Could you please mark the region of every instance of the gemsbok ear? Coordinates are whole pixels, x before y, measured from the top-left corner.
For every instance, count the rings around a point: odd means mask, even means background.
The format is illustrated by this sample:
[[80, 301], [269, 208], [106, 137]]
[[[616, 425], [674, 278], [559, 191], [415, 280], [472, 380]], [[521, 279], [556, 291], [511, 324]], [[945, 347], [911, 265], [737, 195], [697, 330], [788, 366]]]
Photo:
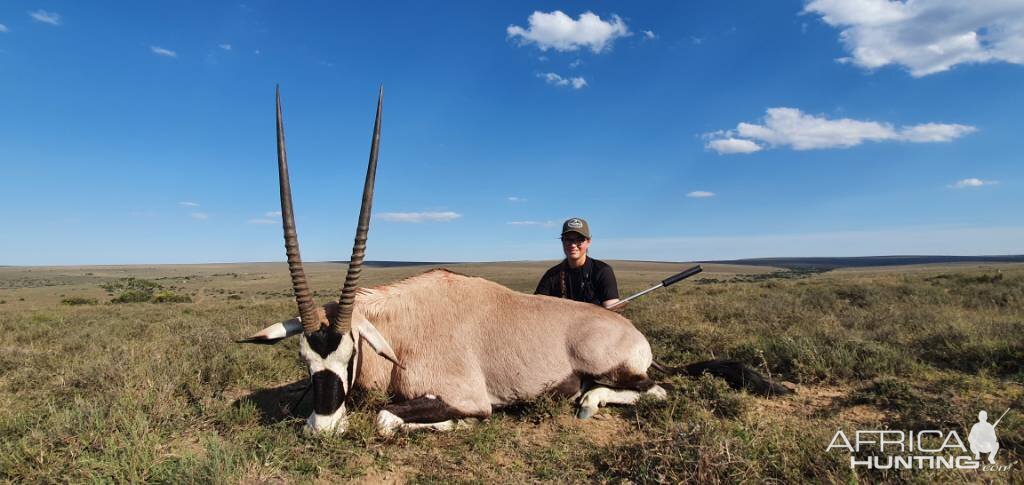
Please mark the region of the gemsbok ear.
[[391, 346], [375, 327], [366, 318], [353, 318], [353, 333], [356, 333], [366, 341], [377, 354], [393, 363], [400, 368], [406, 368], [400, 363]]
[[303, 331], [303, 327], [301, 323], [301, 317], [270, 325], [259, 332], [246, 339], [238, 340], [235, 343], [266, 344], [274, 344], [288, 337], [299, 334]]

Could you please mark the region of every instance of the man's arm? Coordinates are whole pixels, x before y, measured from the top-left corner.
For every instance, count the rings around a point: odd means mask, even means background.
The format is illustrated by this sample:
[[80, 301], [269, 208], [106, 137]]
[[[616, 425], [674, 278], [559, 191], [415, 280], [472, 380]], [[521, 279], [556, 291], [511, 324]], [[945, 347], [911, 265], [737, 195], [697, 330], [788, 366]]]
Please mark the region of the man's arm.
[[614, 272], [610, 266], [604, 266], [596, 275], [596, 289], [603, 306], [607, 308], [619, 302], [619, 296], [616, 278]]
[[534, 294], [552, 296], [560, 296], [553, 293], [550, 282], [551, 278], [550, 277], [551, 272], [549, 269], [542, 277], [539, 282]]

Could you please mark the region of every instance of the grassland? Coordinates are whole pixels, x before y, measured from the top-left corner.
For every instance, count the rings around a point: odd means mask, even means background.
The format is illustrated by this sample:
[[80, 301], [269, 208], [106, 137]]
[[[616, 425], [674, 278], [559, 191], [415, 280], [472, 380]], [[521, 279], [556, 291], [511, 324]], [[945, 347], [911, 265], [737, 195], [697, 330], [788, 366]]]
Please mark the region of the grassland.
[[[572, 419], [572, 403], [544, 398], [497, 414], [488, 421], [455, 432], [402, 435], [386, 439], [373, 435], [372, 418], [385, 396], [367, 395], [356, 401], [351, 430], [342, 437], [307, 437], [299, 429], [310, 409], [309, 399], [297, 404], [306, 373], [299, 361], [294, 340], [271, 347], [238, 346], [231, 341], [295, 313], [284, 264], [0, 269], [0, 482], [150, 481], [157, 482], [330, 481], [349, 479], [407, 482], [693, 482], [716, 483], [961, 482], [1022, 483], [1024, 445], [1024, 264], [954, 265], [808, 273], [749, 267], [709, 266], [701, 276], [638, 300], [624, 313], [649, 337], [659, 359], [675, 365], [716, 357], [737, 358], [797, 387], [796, 396], [769, 400], [734, 391], [717, 379], [666, 379], [676, 387], [668, 400], [606, 410], [588, 422]], [[1010, 471], [851, 471], [848, 454], [824, 451], [837, 429], [948, 429], [965, 436], [980, 408], [996, 415], [1012, 408], [999, 426], [1000, 464], [1012, 464]], [[520, 291], [532, 291], [545, 263], [503, 263], [451, 266], [454, 271], [490, 278]], [[623, 294], [639, 290], [682, 268], [656, 263], [616, 263]], [[307, 268], [319, 301], [335, 298], [343, 277], [345, 265], [315, 263]], [[373, 268], [364, 273], [364, 285], [382, 284], [424, 271], [424, 267]], [[125, 291], [125, 277], [152, 283], [153, 295], [143, 303], [110, 303]], [[157, 293], [190, 299], [162, 299]]]

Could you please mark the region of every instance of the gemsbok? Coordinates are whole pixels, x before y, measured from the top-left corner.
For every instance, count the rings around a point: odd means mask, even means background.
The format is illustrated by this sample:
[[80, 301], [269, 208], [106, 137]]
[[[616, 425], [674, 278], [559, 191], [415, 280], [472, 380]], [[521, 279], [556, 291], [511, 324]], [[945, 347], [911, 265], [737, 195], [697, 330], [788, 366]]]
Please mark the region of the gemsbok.
[[[380, 88], [367, 171], [352, 255], [339, 301], [318, 308], [308, 288], [301, 261], [292, 205], [279, 88], [276, 94], [277, 151], [283, 228], [288, 265], [300, 317], [271, 325], [241, 343], [275, 343], [292, 335], [300, 335], [299, 352], [310, 368], [314, 413], [308, 417], [307, 430], [314, 432], [343, 432], [347, 425], [345, 402], [354, 388], [382, 390], [393, 398], [376, 417], [377, 432], [386, 435], [400, 429], [452, 429], [461, 418], [488, 418], [494, 409], [547, 394], [579, 397], [578, 418], [590, 418], [603, 404], [631, 404], [644, 394], [663, 399], [667, 392], [647, 376], [653, 362], [649, 342], [625, 317], [597, 305], [517, 292], [490, 281], [437, 269], [392, 284], [366, 289], [356, 287], [362, 270], [369, 227], [380, 138], [383, 92]], [[735, 387], [746, 386], [757, 392], [785, 394], [789, 391], [734, 361], [709, 361], [672, 370], [655, 365], [663, 371], [698, 375], [706, 371], [724, 377]]]

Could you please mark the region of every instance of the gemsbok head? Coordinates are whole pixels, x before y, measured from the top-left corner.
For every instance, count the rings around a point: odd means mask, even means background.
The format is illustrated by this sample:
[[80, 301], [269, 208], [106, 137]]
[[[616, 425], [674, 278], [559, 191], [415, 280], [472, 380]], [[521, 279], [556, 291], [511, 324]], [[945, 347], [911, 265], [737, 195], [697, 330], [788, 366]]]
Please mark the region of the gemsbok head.
[[379, 93], [368, 165], [354, 243], [345, 281], [337, 304], [319, 307], [315, 304], [304, 273], [296, 228], [291, 193], [279, 86], [276, 91], [276, 117], [277, 151], [282, 219], [287, 262], [300, 317], [272, 325], [242, 342], [251, 343], [275, 343], [287, 337], [301, 333], [300, 352], [309, 367], [313, 392], [314, 412], [307, 421], [310, 431], [345, 431], [345, 402], [354, 385], [359, 348], [356, 344], [361, 339], [380, 355], [397, 364], [398, 360], [388, 342], [367, 319], [353, 312], [358, 281], [362, 271], [371, 214], [382, 121], [383, 86]]

